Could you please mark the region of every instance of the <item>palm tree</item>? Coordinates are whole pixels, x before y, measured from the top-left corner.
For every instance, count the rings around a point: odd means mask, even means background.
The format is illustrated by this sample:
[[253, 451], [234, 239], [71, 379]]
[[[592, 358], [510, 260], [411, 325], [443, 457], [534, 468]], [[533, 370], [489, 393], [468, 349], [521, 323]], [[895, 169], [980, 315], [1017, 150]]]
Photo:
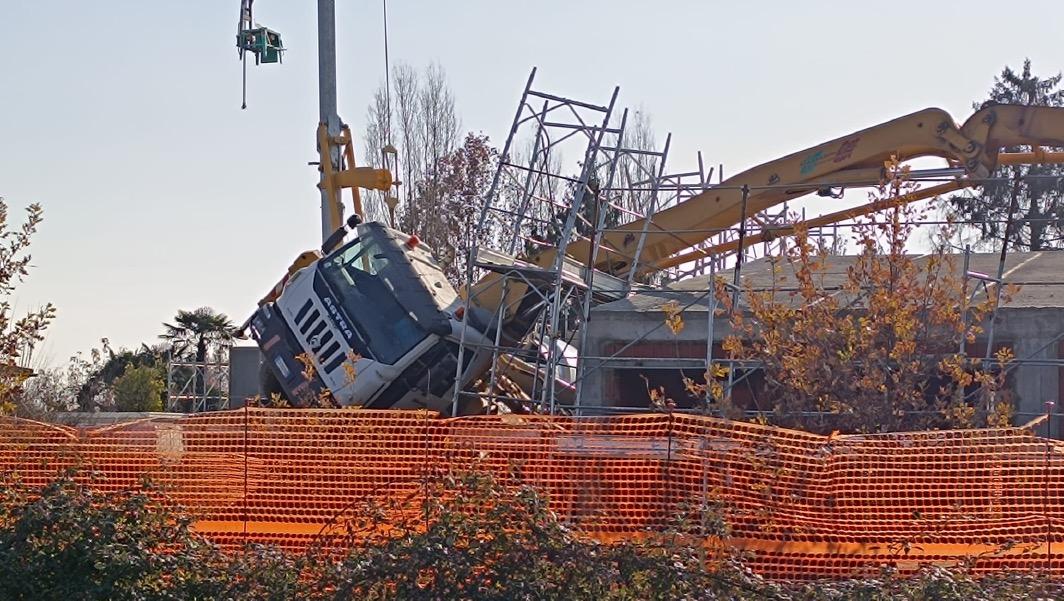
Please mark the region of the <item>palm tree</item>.
[[196, 395], [205, 394], [206, 388], [206, 364], [211, 350], [231, 341], [234, 337], [235, 327], [229, 318], [224, 313], [219, 313], [208, 307], [202, 307], [193, 311], [179, 310], [174, 319], [174, 324], [164, 323], [166, 331], [159, 337], [171, 343], [171, 358], [187, 357], [190, 348], [195, 348], [194, 360], [196, 364], [193, 384]]
[[235, 327], [226, 314], [216, 312], [207, 306], [192, 311], [179, 310], [174, 319], [174, 324], [164, 323], [166, 332], [159, 337], [171, 343], [171, 351], [174, 356], [186, 355], [191, 346], [195, 348], [194, 360], [198, 363], [205, 363], [212, 348], [229, 342], [233, 339]]

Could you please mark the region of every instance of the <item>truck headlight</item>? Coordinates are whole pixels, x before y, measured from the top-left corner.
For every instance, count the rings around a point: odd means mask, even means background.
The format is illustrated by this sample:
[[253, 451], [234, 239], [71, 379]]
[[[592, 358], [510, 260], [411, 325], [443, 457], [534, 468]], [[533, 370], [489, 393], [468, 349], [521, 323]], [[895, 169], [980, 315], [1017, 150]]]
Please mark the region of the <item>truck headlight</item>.
[[274, 363], [282, 375], [284, 379], [288, 379], [291, 373], [281, 356], [274, 357]]

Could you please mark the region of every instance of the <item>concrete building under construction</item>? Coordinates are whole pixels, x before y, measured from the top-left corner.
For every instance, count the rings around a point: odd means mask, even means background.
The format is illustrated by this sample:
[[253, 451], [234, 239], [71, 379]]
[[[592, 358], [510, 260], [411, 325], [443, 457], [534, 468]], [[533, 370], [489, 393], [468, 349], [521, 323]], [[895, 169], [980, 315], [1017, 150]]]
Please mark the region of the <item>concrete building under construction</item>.
[[[588, 364], [581, 400], [583, 412], [591, 413], [629, 410], [648, 406], [646, 377], [653, 386], [662, 386], [682, 406], [692, 406], [685, 398], [680, 377], [702, 374], [708, 357], [722, 358], [721, 341], [733, 333], [727, 316], [718, 316], [711, 328], [706, 319], [713, 295], [709, 289], [709, 276], [686, 279], [592, 309], [584, 355]], [[1047, 401], [1058, 401], [1064, 391], [1064, 252], [1011, 252], [1005, 257], [1003, 280], [1019, 289], [993, 313], [993, 348], [1011, 347], [1016, 359], [1009, 367], [1009, 382], [1016, 404], [1016, 421], [1022, 423], [1045, 413]], [[740, 278], [743, 286], [755, 291], [775, 290], [779, 303], [794, 302], [785, 280], [795, 281], [786, 262], [762, 257], [743, 266]], [[752, 412], [772, 404], [759, 396], [760, 380], [754, 367], [731, 392]], [[823, 272], [824, 291], [839, 290], [855, 257], [830, 256]], [[996, 273], [1001, 257], [999, 253], [974, 253], [969, 256], [969, 280]], [[675, 333], [665, 326], [664, 304], [672, 301], [683, 308], [684, 329]], [[984, 357], [990, 328], [986, 322], [983, 334], [965, 350], [969, 356]], [[973, 301], [986, 293], [986, 288], [972, 284]], [[957, 255], [951, 263], [956, 270], [962, 269], [963, 255]], [[775, 264], [783, 266], [782, 281], [772, 273]], [[711, 350], [706, 343], [711, 334], [714, 342]]]

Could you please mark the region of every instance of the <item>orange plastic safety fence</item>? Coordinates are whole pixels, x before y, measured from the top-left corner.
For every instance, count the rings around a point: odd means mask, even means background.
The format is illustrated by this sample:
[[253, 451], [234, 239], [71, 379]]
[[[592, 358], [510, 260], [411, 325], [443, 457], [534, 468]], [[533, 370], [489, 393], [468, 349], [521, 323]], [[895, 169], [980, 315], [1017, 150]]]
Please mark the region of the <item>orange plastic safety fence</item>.
[[927, 561], [948, 564], [968, 559], [977, 571], [1041, 568], [1064, 573], [1064, 447], [1019, 428], [827, 437], [758, 425], [697, 416], [657, 414], [596, 418], [493, 416], [445, 419], [427, 412], [247, 409], [166, 420], [144, 420], [83, 431], [11, 418], [0, 419], [0, 473], [39, 486], [73, 466], [91, 485], [110, 490], [127, 489], [146, 477], [167, 488], [174, 499], [197, 514], [196, 528], [225, 546], [264, 541], [298, 551], [372, 500], [415, 499], [427, 477], [447, 471], [481, 470], [534, 485], [545, 494], [558, 517], [586, 534], [611, 540], [669, 528], [684, 520], [696, 526], [706, 507], [720, 512], [730, 528], [729, 543], [746, 551], [750, 566], [770, 578], [848, 577], [889, 564], [908, 571]]

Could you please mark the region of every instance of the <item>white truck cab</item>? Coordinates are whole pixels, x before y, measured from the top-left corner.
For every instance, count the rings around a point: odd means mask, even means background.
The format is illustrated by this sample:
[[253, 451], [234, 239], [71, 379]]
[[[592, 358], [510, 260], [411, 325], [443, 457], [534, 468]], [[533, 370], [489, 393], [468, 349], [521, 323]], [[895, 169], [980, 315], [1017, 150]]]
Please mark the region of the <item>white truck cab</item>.
[[294, 406], [306, 406], [326, 390], [341, 405], [380, 409], [422, 407], [449, 413], [458, 370], [459, 343], [465, 327], [466, 349], [458, 386], [464, 386], [484, 371], [491, 353], [468, 350], [490, 344], [485, 333], [471, 324], [463, 324], [464, 304], [428, 249], [416, 238], [374, 222], [356, 225], [354, 238], [313, 263], [292, 273], [275, 299], [261, 303], [248, 325], [263, 354], [263, 393], [281, 392]]

